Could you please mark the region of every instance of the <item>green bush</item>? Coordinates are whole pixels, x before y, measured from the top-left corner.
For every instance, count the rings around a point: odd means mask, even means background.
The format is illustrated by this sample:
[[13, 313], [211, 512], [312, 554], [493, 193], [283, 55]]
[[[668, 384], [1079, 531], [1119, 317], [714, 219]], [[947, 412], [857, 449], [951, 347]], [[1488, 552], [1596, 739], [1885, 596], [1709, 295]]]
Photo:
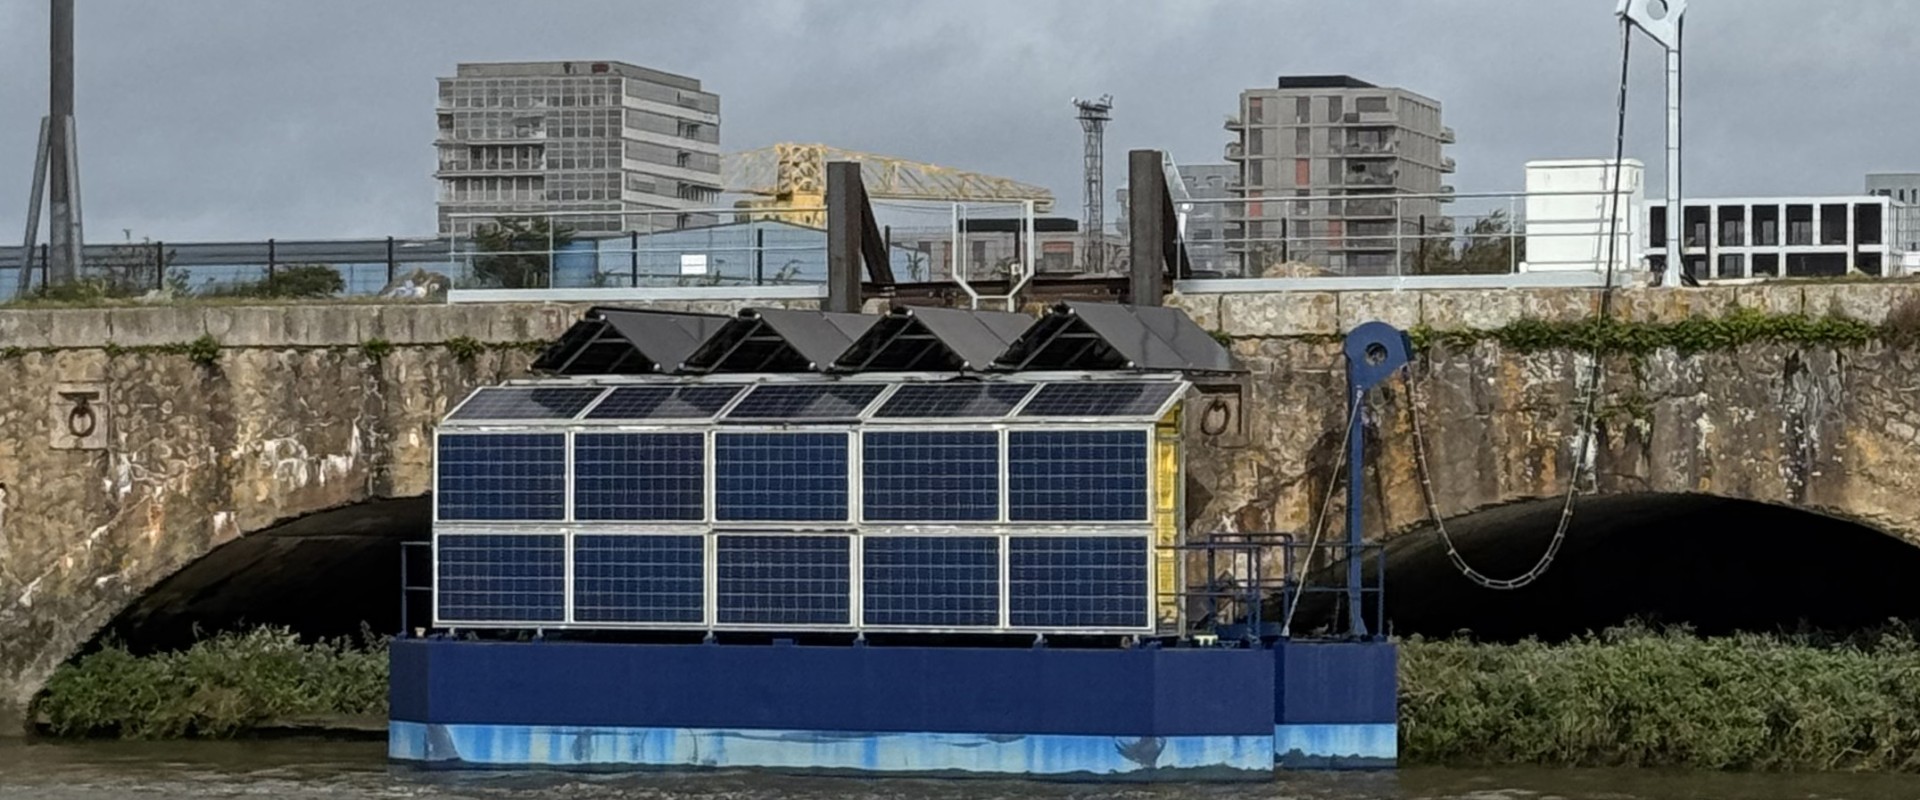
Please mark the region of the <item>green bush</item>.
[[280, 266], [264, 279], [212, 288], [200, 293], [206, 297], [276, 299], [315, 299], [331, 297], [345, 290], [344, 280], [335, 268], [324, 264]]
[[387, 655], [384, 641], [374, 640], [363, 645], [343, 640], [306, 644], [286, 628], [265, 628], [243, 633], [224, 633], [202, 640], [185, 650], [137, 657], [118, 644], [110, 644], [58, 669], [34, 705], [51, 734], [62, 736], [116, 736], [133, 739], [196, 737], [226, 738], [277, 720], [319, 715], [384, 716], [386, 712]]
[[1552, 646], [1535, 642], [1495, 646], [1461, 641], [1411, 641], [1403, 643], [1400, 674], [1402, 752], [1409, 761], [1428, 764], [1530, 764], [1560, 766], [1614, 766], [1760, 770], [1920, 770], [1920, 648], [1905, 630], [1838, 642], [1752, 635], [1702, 639], [1683, 631], [1658, 632], [1633, 626]]

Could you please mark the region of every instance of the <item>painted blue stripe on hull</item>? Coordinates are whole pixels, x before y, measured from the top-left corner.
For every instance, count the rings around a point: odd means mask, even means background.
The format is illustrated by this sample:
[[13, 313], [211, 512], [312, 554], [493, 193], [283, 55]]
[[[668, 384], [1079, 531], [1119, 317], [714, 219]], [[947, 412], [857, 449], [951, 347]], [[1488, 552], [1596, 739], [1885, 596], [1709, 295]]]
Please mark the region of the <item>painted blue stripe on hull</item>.
[[1392, 767], [1397, 763], [1397, 725], [1392, 723], [1375, 724], [1276, 724], [1273, 741], [1275, 763], [1282, 769], [1354, 769]]
[[1274, 744], [1268, 736], [1190, 736], [1141, 738], [1059, 735], [909, 733], [852, 734], [831, 732], [665, 728], [439, 724], [392, 721], [389, 727], [389, 755], [393, 760], [446, 765], [564, 767], [687, 767], [754, 768], [925, 774], [954, 773], [1114, 777], [1196, 773], [1256, 780], [1271, 777]]

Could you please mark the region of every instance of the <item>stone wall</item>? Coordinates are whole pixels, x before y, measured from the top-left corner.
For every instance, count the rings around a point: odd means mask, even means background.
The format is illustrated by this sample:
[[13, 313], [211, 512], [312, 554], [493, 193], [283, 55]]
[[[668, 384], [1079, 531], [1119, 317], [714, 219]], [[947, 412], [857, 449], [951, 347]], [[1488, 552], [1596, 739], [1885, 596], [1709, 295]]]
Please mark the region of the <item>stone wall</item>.
[[[223, 543], [317, 512], [429, 491], [431, 425], [471, 388], [523, 373], [534, 343], [549, 341], [579, 317], [581, 305], [508, 304], [480, 306], [349, 305], [0, 311], [0, 549], [0, 716], [19, 709], [52, 670], [134, 598]], [[1685, 355], [1669, 351], [1607, 358], [1595, 457], [1602, 492], [1698, 492], [1778, 503], [1854, 519], [1920, 543], [1920, 426], [1914, 382], [1920, 354], [1875, 343], [1838, 349], [1775, 343]], [[1189, 516], [1193, 530], [1308, 530], [1337, 459], [1345, 419], [1338, 334], [1368, 319], [1444, 330], [1496, 328], [1526, 317], [1574, 321], [1592, 313], [1599, 294], [1579, 289], [1178, 296], [1170, 299], [1207, 328], [1227, 334], [1246, 369], [1242, 437], [1195, 435], [1189, 466]], [[1485, 341], [1465, 348], [1438, 347], [1422, 365], [1423, 413], [1443, 515], [1454, 516], [1559, 492], [1574, 469], [1576, 377], [1588, 362], [1577, 352], [1515, 353]], [[1681, 291], [1625, 290], [1615, 308], [1625, 318], [1660, 322], [1748, 307], [1783, 313], [1842, 313], [1876, 324], [1920, 290], [1905, 284], [1779, 285]], [[1412, 531], [1426, 519], [1415, 472], [1405, 388], [1378, 394], [1368, 421], [1375, 443], [1370, 480], [1383, 504], [1368, 515], [1376, 535]], [[108, 437], [102, 450], [53, 448], [54, 391], [62, 383], [102, 383], [108, 389]], [[204, 336], [220, 345], [215, 359], [184, 345]], [[705, 302], [690, 309], [730, 314], [733, 304]]]
[[[409, 305], [212, 306], [0, 311], [0, 502], [0, 718], [19, 710], [50, 672], [138, 595], [225, 542], [310, 514], [375, 499], [421, 496], [430, 490], [432, 426], [472, 388], [523, 374], [537, 344], [555, 339], [586, 307], [548, 303], [477, 306]], [[54, 449], [56, 387], [75, 383], [106, 386], [104, 449]], [[736, 304], [666, 303], [665, 308], [732, 314]], [[186, 345], [205, 336], [218, 343], [217, 359], [197, 358]], [[451, 340], [470, 340], [464, 350], [445, 346]]]
[[[1920, 382], [1920, 351], [1871, 342], [1842, 348], [1764, 342], [1684, 354], [1670, 350], [1605, 356], [1590, 456], [1600, 493], [1696, 493], [1773, 503], [1856, 521], [1920, 544]], [[1491, 329], [1529, 318], [1574, 323], [1591, 315], [1600, 297], [1594, 290], [1554, 290], [1190, 296], [1171, 299], [1207, 328], [1224, 331], [1247, 370], [1243, 440], [1209, 437], [1195, 429], [1189, 465], [1189, 518], [1192, 530], [1291, 531], [1310, 535], [1338, 459], [1345, 428], [1345, 370], [1337, 335], [1375, 318], [1408, 328]], [[1415, 383], [1440, 515], [1451, 518], [1527, 500], [1559, 497], [1576, 468], [1581, 392], [1592, 358], [1581, 351], [1514, 352], [1484, 341], [1459, 348], [1436, 344], [1415, 367]], [[1683, 291], [1621, 290], [1613, 299], [1618, 319], [1661, 324], [1748, 308], [1779, 314], [1842, 315], [1878, 326], [1900, 305], [1920, 302], [1920, 286], [1909, 284], [1772, 285]], [[1420, 529], [1431, 519], [1419, 483], [1408, 386], [1397, 381], [1372, 396], [1365, 419], [1370, 450], [1368, 528], [1375, 539]], [[1327, 531], [1339, 536], [1344, 492], [1335, 492]]]

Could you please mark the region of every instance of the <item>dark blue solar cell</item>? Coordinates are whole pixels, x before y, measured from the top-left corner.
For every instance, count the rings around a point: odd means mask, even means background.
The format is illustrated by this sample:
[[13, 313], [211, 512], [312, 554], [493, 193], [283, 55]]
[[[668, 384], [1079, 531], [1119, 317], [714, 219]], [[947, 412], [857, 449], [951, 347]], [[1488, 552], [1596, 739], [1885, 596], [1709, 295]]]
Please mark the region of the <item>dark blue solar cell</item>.
[[885, 389], [885, 385], [876, 383], [840, 383], [782, 384], [760, 384], [727, 412], [728, 420], [765, 419], [769, 420], [824, 419], [855, 419]]
[[436, 496], [440, 521], [559, 521], [565, 517], [566, 450], [564, 433], [470, 434], [441, 434], [438, 441]]
[[698, 624], [704, 621], [704, 536], [690, 535], [575, 534], [574, 541], [574, 618], [576, 622]]
[[1008, 540], [1009, 622], [1016, 628], [1126, 630], [1148, 627], [1149, 546], [1145, 536], [1107, 537], [1015, 537]]
[[851, 603], [850, 537], [842, 536], [790, 535], [721, 535], [716, 542], [717, 614], [719, 624], [820, 626], [849, 624]]
[[605, 387], [593, 386], [559, 386], [523, 387], [492, 387], [480, 389], [448, 417], [455, 420], [516, 420], [539, 419], [560, 420], [571, 419], [603, 393]]
[[904, 537], [872, 536], [863, 539], [863, 618], [866, 625], [918, 627], [922, 628], [989, 627], [999, 625], [999, 540], [995, 537], [923, 536]]
[[436, 566], [435, 597], [437, 620], [447, 623], [514, 625], [563, 622], [565, 613], [565, 540], [562, 534], [442, 534], [437, 537], [435, 557]]
[[586, 521], [697, 521], [705, 519], [704, 478], [705, 450], [703, 433], [578, 433], [575, 438], [575, 519]]
[[1147, 432], [1140, 430], [1115, 430], [1093, 431], [1017, 430], [1009, 433], [1008, 462], [1009, 484], [1009, 519], [1022, 522], [1046, 521], [1059, 522], [1145, 521], [1147, 517], [1149, 468]]
[[1019, 413], [1019, 417], [1061, 417], [1070, 418], [1153, 415], [1170, 399], [1179, 386], [1169, 382], [1120, 382], [1085, 381], [1065, 383], [1051, 383], [1042, 387]]
[[705, 419], [716, 415], [743, 387], [735, 385], [650, 385], [616, 388], [584, 417], [596, 420], [617, 419]]
[[910, 383], [900, 386], [874, 414], [874, 418], [997, 418], [1006, 416], [1034, 389], [1035, 383]]
[[999, 519], [999, 452], [997, 431], [871, 431], [863, 433], [863, 512], [866, 520], [876, 522], [958, 521], [993, 521]]
[[732, 522], [745, 521], [780, 522], [845, 521], [849, 515], [848, 462], [848, 437], [845, 433], [796, 432], [736, 433], [720, 432], [715, 439], [716, 520]]

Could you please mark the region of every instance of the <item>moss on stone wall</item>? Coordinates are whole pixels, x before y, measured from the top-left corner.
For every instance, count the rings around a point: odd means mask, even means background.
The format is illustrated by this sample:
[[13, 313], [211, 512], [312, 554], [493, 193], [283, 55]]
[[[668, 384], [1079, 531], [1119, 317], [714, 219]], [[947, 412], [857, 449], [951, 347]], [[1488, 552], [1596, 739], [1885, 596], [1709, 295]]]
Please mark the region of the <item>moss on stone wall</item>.
[[1527, 318], [1488, 330], [1438, 330], [1419, 325], [1408, 332], [1417, 348], [1424, 350], [1435, 346], [1464, 347], [1489, 341], [1522, 353], [1555, 350], [1597, 351], [1610, 354], [1645, 354], [1667, 349], [1688, 353], [1725, 350], [1756, 343], [1780, 343], [1828, 347], [1854, 346], [1876, 341], [1907, 342], [1907, 332], [1891, 322], [1878, 326], [1839, 315], [1813, 317], [1802, 314], [1771, 313], [1743, 308], [1719, 317], [1692, 317], [1668, 323], [1625, 321], [1615, 318], [1590, 318], [1570, 323]]

